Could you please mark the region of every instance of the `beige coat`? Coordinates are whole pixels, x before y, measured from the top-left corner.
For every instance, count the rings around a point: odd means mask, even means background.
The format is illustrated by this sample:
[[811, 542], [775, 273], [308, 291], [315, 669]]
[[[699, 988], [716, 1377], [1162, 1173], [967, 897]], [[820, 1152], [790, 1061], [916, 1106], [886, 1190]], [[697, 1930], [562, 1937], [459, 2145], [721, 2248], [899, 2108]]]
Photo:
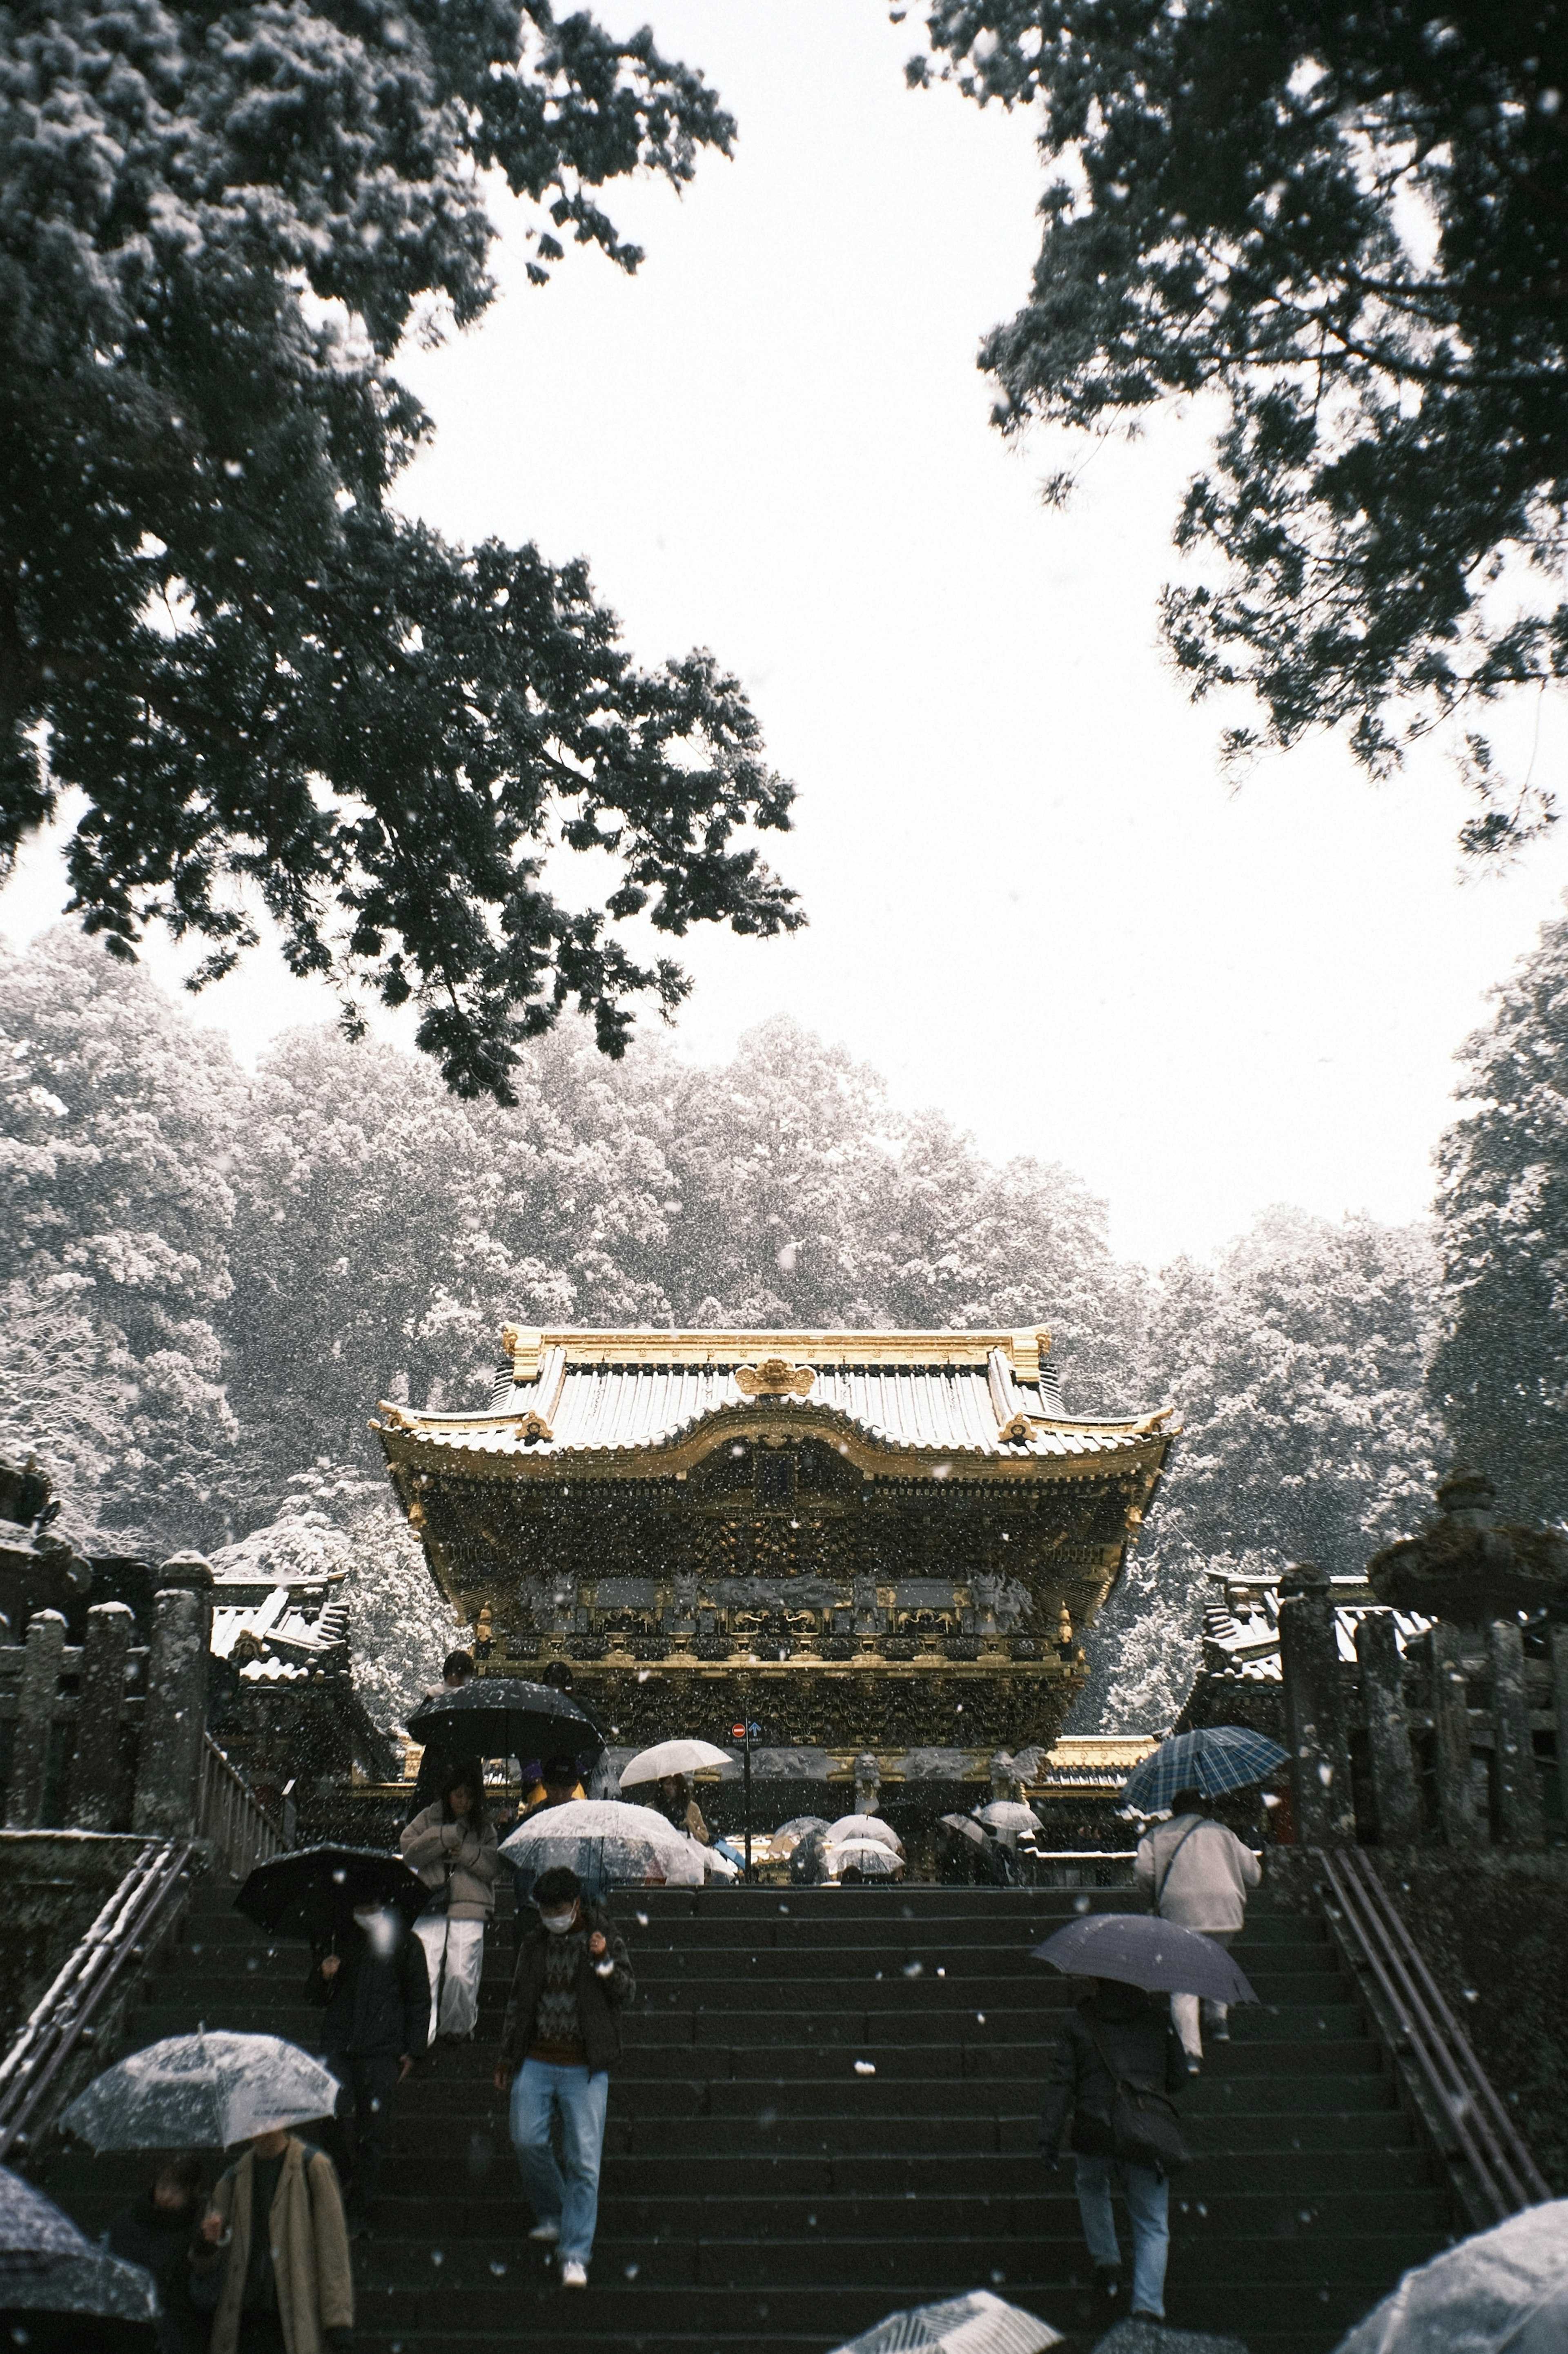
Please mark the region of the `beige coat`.
[[[354, 2327], [354, 2301], [349, 2248], [338, 2181], [330, 2159], [319, 2148], [312, 2151], [307, 2181], [304, 2142], [291, 2135], [270, 2217], [280, 2322], [287, 2354], [323, 2354], [325, 2328]], [[199, 2276], [224, 2270], [210, 2339], [210, 2354], [235, 2354], [239, 2338], [243, 2291], [249, 2256], [254, 2158], [249, 2151], [219, 2179], [211, 2203], [224, 2220], [228, 2243], [192, 2257], [192, 2272]]]
[[1139, 1843], [1135, 1861], [1135, 1880], [1157, 1893], [1157, 1911], [1162, 1918], [1202, 1934], [1234, 1934], [1244, 1926], [1246, 1892], [1258, 1884], [1262, 1871], [1257, 1857], [1223, 1824], [1190, 1813], [1160, 1825]]
[[400, 1852], [429, 1889], [449, 1888], [448, 1916], [451, 1920], [485, 1921], [493, 1912], [496, 1901], [495, 1882], [500, 1864], [495, 1828], [487, 1823], [481, 1837], [466, 1820], [444, 1821], [439, 1801], [415, 1816], [400, 1835]]

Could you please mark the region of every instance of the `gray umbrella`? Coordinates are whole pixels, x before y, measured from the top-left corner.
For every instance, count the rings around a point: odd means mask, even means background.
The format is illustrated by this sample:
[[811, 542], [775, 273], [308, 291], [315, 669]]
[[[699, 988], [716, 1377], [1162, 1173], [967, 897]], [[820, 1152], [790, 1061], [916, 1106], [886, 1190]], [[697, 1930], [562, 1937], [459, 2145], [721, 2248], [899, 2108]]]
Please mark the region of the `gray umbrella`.
[[1249, 1982], [1224, 1947], [1198, 1934], [1150, 1915], [1105, 1913], [1078, 1918], [1033, 1949], [1033, 1957], [1050, 1962], [1067, 1974], [1113, 1980], [1152, 1991], [1199, 1995], [1228, 2004], [1255, 2002], [1258, 1999]]
[[869, 2331], [834, 2349], [836, 2354], [1036, 2354], [1063, 2342], [1059, 2333], [1033, 2316], [982, 2289], [950, 2300], [894, 2313]]
[[23, 2178], [0, 2166], [0, 2279], [40, 2270], [66, 2259], [90, 2256], [90, 2243], [53, 2202]]
[[327, 2069], [297, 2046], [274, 2036], [211, 2031], [164, 2039], [101, 2073], [63, 2112], [62, 2122], [98, 2151], [228, 2147], [267, 2131], [333, 2115], [340, 2087]]
[[1395, 2290], [1342, 2339], [1336, 2354], [1430, 2354], [1430, 2349], [1449, 2349], [1467, 2354], [1560, 2354], [1568, 2341], [1568, 2199], [1534, 2205], [1489, 2231], [1466, 2240], [1405, 2274]]

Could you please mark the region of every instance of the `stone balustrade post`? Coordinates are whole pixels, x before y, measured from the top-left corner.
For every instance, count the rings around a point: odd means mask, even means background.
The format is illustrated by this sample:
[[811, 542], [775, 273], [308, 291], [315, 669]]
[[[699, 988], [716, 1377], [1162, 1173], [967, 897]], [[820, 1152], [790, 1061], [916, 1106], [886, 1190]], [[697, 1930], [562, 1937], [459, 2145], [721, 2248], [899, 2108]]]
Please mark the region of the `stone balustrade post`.
[[1279, 1625], [1287, 1741], [1291, 1752], [1292, 1791], [1298, 1842], [1310, 1848], [1354, 1843], [1355, 1816], [1332, 1596], [1328, 1575], [1314, 1564], [1296, 1564], [1280, 1582]]
[[1393, 1613], [1381, 1610], [1366, 1614], [1356, 1630], [1356, 1650], [1361, 1670], [1381, 1844], [1392, 1847], [1414, 1845], [1422, 1838], [1422, 1817], [1419, 1785], [1410, 1737], [1403, 1691], [1403, 1663]]
[[1446, 1844], [1467, 1849], [1478, 1841], [1472, 1794], [1472, 1738], [1461, 1629], [1441, 1622], [1427, 1635], [1438, 1805]]
[[75, 1828], [111, 1832], [123, 1827], [127, 1809], [122, 1729], [129, 1655], [134, 1627], [133, 1612], [122, 1602], [95, 1604], [88, 1612], [76, 1742], [69, 1773], [69, 1819]]
[[187, 1585], [161, 1590], [155, 1596], [141, 1745], [132, 1812], [132, 1829], [139, 1833], [186, 1840], [196, 1836], [203, 1736], [206, 1729], [206, 1696], [208, 1637], [206, 1608], [201, 1596]]
[[46, 1797], [52, 1727], [67, 1628], [63, 1615], [50, 1609], [35, 1613], [28, 1624], [7, 1785], [5, 1821], [7, 1829], [33, 1829], [41, 1824]]
[[1529, 1716], [1521, 1630], [1517, 1619], [1499, 1619], [1490, 1626], [1489, 1638], [1492, 1670], [1497, 1806], [1500, 1838], [1505, 1846], [1541, 1850], [1545, 1844], [1544, 1814]]
[[1568, 1627], [1555, 1627], [1551, 1633], [1552, 1703], [1556, 1722], [1556, 1751], [1560, 1804], [1564, 1814], [1568, 1816]]

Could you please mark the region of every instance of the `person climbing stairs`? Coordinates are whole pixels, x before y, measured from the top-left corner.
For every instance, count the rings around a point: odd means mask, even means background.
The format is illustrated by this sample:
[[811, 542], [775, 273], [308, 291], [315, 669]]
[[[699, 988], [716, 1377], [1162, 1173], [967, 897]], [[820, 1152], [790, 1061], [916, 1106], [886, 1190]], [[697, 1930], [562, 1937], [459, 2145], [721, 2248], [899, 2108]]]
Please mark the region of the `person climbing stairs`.
[[[1078, 1909], [1139, 1905], [1133, 1893], [870, 1886], [854, 1889], [647, 1891], [614, 1899], [639, 1983], [611, 2089], [596, 2254], [587, 2291], [561, 2291], [529, 2228], [493, 2071], [514, 1946], [508, 1924], [489, 1936], [475, 2041], [436, 2050], [397, 2094], [376, 2235], [355, 2245], [361, 2354], [498, 2354], [523, 2340], [540, 2354], [821, 2354], [899, 2306], [988, 2286], [1090, 2346], [1097, 2315], [1069, 2171], [1049, 2177], [1036, 2157], [1041, 2088], [1071, 1986], [1029, 1951]], [[1256, 2354], [1328, 2354], [1346, 2327], [1457, 2229], [1447, 2181], [1401, 2105], [1392, 2068], [1319, 1919], [1279, 1908], [1265, 1891], [1234, 1951], [1262, 2000], [1240, 2010], [1181, 2103], [1196, 2161], [1173, 2185], [1167, 2309], [1173, 2326], [1228, 2331]], [[207, 2023], [313, 2040], [318, 2018], [303, 2005], [304, 1948], [268, 1939], [236, 1913], [226, 1887], [197, 1888], [180, 1943], [135, 2020], [136, 2044]], [[69, 2152], [47, 2166], [45, 2186], [92, 2232], [144, 2177], [144, 2162]]]

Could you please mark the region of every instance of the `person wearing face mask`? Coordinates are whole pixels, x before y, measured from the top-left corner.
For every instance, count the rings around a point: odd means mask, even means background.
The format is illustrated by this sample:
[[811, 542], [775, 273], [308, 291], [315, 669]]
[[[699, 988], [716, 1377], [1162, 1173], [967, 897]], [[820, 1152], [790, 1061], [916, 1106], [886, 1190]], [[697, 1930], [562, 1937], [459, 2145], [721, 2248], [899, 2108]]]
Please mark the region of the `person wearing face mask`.
[[349, 2236], [366, 2237], [373, 2229], [393, 2092], [407, 2077], [429, 2040], [430, 1992], [424, 1946], [389, 1907], [360, 1906], [335, 1928], [328, 1951], [315, 1957], [306, 1987], [307, 2000], [323, 2009], [323, 2057], [343, 2088], [338, 2112], [326, 2129], [345, 2190]]
[[[580, 1880], [564, 1866], [541, 1872], [532, 1891], [538, 1919], [523, 1935], [505, 2017], [495, 2084], [510, 2095], [510, 2129], [526, 2195], [535, 2212], [532, 2241], [556, 2248], [563, 2287], [586, 2287], [593, 2243], [610, 2067], [620, 2055], [617, 2011], [635, 1997], [635, 1985], [624, 1943], [602, 1911], [585, 1903]], [[552, 2124], [559, 2119], [562, 2163], [551, 2148]]]

